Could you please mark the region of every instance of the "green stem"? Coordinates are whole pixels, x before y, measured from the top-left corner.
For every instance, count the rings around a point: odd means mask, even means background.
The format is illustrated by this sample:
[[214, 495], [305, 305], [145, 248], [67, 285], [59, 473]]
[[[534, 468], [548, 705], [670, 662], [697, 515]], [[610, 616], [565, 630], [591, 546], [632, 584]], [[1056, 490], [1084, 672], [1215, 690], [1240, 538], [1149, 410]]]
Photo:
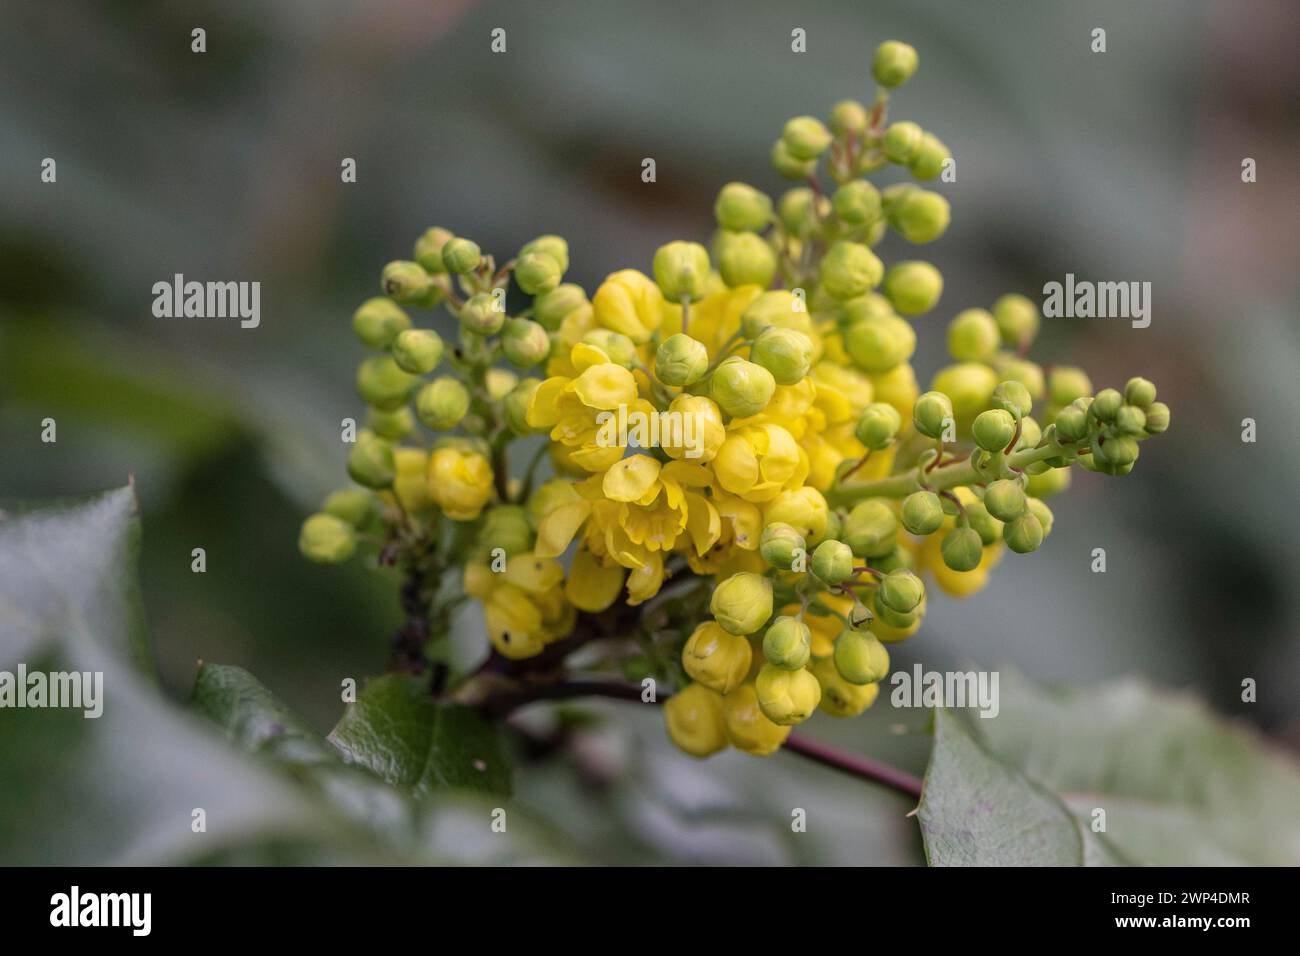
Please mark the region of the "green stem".
[[[834, 486], [827, 497], [831, 506], [847, 506], [869, 498], [878, 497], [902, 498], [922, 488], [916, 468], [900, 474], [847, 487]], [[925, 485], [937, 492], [954, 487], [979, 483], [987, 479], [966, 459], [936, 469], [925, 476]], [[1007, 469], [1021, 469], [1038, 461], [1066, 454], [1059, 444], [1051, 443], [1032, 449], [1021, 449], [1006, 458]]]

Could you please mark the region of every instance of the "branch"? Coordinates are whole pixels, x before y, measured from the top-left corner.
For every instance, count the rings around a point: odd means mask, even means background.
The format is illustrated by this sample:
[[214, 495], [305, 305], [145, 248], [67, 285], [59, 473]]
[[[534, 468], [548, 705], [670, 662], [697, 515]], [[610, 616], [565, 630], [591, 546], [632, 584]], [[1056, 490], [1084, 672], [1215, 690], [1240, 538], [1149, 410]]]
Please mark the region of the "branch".
[[[791, 733], [782, 747], [789, 752], [866, 781], [877, 783], [906, 796], [919, 799], [922, 791], [922, 781], [909, 773], [867, 757], [842, 751], [798, 734]], [[638, 702], [643, 702], [641, 687], [615, 681], [582, 680], [578, 681], [560, 681], [523, 685], [511, 692], [497, 695], [483, 702], [482, 707], [486, 713], [499, 717], [529, 703], [546, 700], [565, 700], [586, 697], [600, 697]], [[653, 703], [662, 703], [669, 695], [658, 695]]]

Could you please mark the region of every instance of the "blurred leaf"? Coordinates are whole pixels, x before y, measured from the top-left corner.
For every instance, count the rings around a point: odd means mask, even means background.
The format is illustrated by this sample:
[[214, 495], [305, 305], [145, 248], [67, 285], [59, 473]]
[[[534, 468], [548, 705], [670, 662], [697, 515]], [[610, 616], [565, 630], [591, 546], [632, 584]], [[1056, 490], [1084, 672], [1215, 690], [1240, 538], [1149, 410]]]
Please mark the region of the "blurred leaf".
[[[168, 704], [140, 672], [148, 661], [134, 570], [140, 533], [133, 490], [126, 487], [74, 501], [56, 501], [45, 506], [7, 509], [0, 525], [0, 663], [8, 670], [23, 662], [30, 672], [74, 670], [102, 675], [102, 715], [91, 719], [75, 708], [6, 709], [0, 717], [0, 818], [15, 824], [0, 829], [0, 860], [7, 864], [102, 865], [179, 862], [270, 839], [293, 842], [332, 838], [337, 828], [285, 780], [233, 753], [205, 726]], [[193, 832], [194, 810], [206, 815], [206, 832]]]
[[992, 756], [977, 742], [961, 716], [945, 709], [935, 713], [935, 743], [918, 812], [929, 863], [938, 866], [1045, 866], [1082, 865], [1083, 845], [1080, 833], [1068, 810], [1059, 800]]
[[[1300, 771], [1247, 730], [1217, 718], [1193, 699], [1160, 693], [1139, 682], [1124, 680], [1087, 688], [1050, 691], [1004, 671], [999, 716], [968, 721], [948, 710], [936, 713], [935, 743], [919, 814], [928, 857], [934, 865], [1294, 865], [1300, 861]], [[1096, 809], [1105, 810], [1105, 834], [1091, 830]]]
[[351, 704], [329, 738], [349, 762], [361, 764], [391, 784], [425, 795], [439, 788], [458, 787], [505, 795], [510, 791], [510, 774], [496, 727], [461, 705], [433, 700], [420, 680], [404, 675], [386, 675], [369, 681], [355, 704]]
[[338, 760], [338, 753], [317, 733], [246, 671], [239, 667], [200, 663], [193, 694], [193, 706], [218, 725], [237, 746], [250, 753], [263, 754], [285, 763], [306, 765]]

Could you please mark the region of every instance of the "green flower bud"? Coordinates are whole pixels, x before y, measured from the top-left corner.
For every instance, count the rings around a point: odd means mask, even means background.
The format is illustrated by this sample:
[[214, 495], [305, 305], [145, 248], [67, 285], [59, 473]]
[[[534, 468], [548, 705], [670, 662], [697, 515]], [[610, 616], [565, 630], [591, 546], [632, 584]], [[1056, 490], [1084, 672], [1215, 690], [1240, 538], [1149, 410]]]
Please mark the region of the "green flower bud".
[[718, 270], [725, 284], [732, 288], [744, 285], [758, 285], [765, 288], [771, 285], [777, 269], [776, 253], [766, 240], [755, 232], [734, 232], [720, 230], [714, 241], [715, 258], [718, 265]]
[[882, 148], [885, 155], [892, 163], [907, 164], [920, 147], [923, 131], [919, 125], [910, 121], [893, 122], [886, 130], [882, 142]]
[[978, 536], [982, 545], [986, 547], [995, 543], [1002, 537], [1003, 523], [991, 515], [983, 503], [979, 501], [964, 505], [964, 509], [969, 526]]
[[710, 378], [710, 395], [721, 409], [734, 418], [745, 418], [759, 413], [765, 408], [775, 392], [776, 382], [771, 372], [761, 366], [737, 356], [731, 356], [720, 363]]
[[868, 499], [853, 508], [844, 524], [842, 538], [850, 547], [855, 555], [873, 558], [887, 554], [897, 545], [897, 520], [891, 507], [882, 499]]
[[954, 421], [952, 402], [946, 394], [936, 391], [930, 391], [919, 396], [914, 404], [913, 423], [916, 430], [926, 437], [939, 438], [943, 433], [948, 422]]
[[1153, 402], [1146, 407], [1145, 414], [1145, 426], [1148, 434], [1159, 434], [1167, 430], [1170, 420], [1170, 410], [1166, 404], [1161, 402]]
[[916, 334], [910, 323], [892, 314], [876, 318], [858, 321], [847, 327], [843, 334], [844, 346], [856, 364], [870, 374], [884, 374], [910, 359], [916, 347]]
[[380, 514], [379, 501], [371, 491], [357, 488], [347, 488], [334, 491], [325, 500], [321, 509], [323, 513], [345, 521], [355, 529], [363, 529], [370, 525]]
[[656, 251], [653, 261], [653, 270], [655, 279], [666, 298], [673, 302], [679, 302], [685, 299], [696, 301], [703, 297], [710, 270], [708, 252], [703, 246], [697, 243], [682, 241], [673, 241], [662, 246]]
[[814, 173], [816, 166], [816, 159], [805, 160], [797, 158], [790, 152], [786, 143], [783, 139], [778, 139], [774, 144], [771, 151], [771, 159], [774, 167], [780, 176], [789, 180], [805, 180]]
[[639, 357], [635, 343], [626, 335], [607, 329], [595, 328], [583, 334], [582, 342], [599, 347], [614, 363], [630, 369], [639, 364]]
[[870, 450], [882, 450], [894, 441], [902, 424], [901, 416], [893, 406], [886, 403], [872, 403], [866, 406], [855, 428], [855, 437]]
[[500, 505], [486, 510], [484, 522], [478, 537], [478, 544], [485, 550], [502, 548], [509, 557], [530, 550], [533, 544], [533, 530], [529, 522], [525, 508], [517, 505]]
[[322, 564], [336, 564], [344, 562], [356, 551], [356, 536], [354, 527], [342, 519], [329, 514], [317, 513], [308, 517], [302, 526], [299, 539], [299, 551], [309, 560]]
[[942, 172], [944, 164], [951, 156], [949, 149], [937, 137], [927, 132], [922, 135], [919, 145], [908, 163], [909, 169], [915, 178], [925, 181], [934, 179]]
[[1045, 394], [1044, 376], [1041, 366], [1031, 361], [1017, 358], [1002, 358], [998, 366], [1003, 380], [1020, 382], [1024, 386], [1033, 400], [1040, 400]]
[[879, 600], [886, 606], [899, 613], [910, 613], [919, 605], [924, 595], [924, 587], [920, 579], [909, 570], [895, 570], [886, 574], [879, 584]]
[[846, 241], [834, 242], [821, 263], [820, 281], [827, 294], [838, 300], [850, 299], [863, 294], [880, 283], [884, 272], [883, 264], [867, 245]]
[[767, 663], [780, 669], [793, 671], [803, 668], [808, 661], [811, 654], [811, 631], [802, 621], [790, 616], [778, 616], [765, 633], [762, 646], [764, 657]]
[[830, 145], [832, 140], [831, 134], [819, 120], [810, 116], [793, 117], [784, 127], [782, 138], [788, 152], [794, 159], [806, 161], [817, 159]]
[[990, 312], [982, 309], [968, 309], [959, 313], [949, 325], [947, 341], [949, 352], [957, 361], [985, 362], [996, 352], [999, 342], [999, 334], [997, 325]]
[[769, 565], [780, 570], [791, 570], [796, 558], [801, 554], [806, 553], [806, 540], [791, 524], [783, 522], [772, 522], [763, 529], [759, 546], [760, 554]]
[[979, 534], [970, 527], [956, 527], [945, 536], [940, 546], [941, 556], [946, 566], [955, 571], [970, 571], [978, 566], [982, 557], [982, 542]]
[[838, 540], [827, 539], [820, 543], [813, 553], [810, 565], [811, 572], [822, 582], [829, 585], [836, 585], [853, 578], [854, 568], [854, 557], [851, 547]]
[[743, 337], [751, 340], [757, 338], [763, 330], [771, 326], [784, 326], [793, 320], [795, 314], [795, 297], [787, 290], [771, 290], [762, 293], [747, 306], [741, 316], [740, 326]]
[[793, 385], [803, 380], [811, 367], [813, 352], [813, 343], [806, 334], [787, 328], [769, 327], [756, 338], [750, 350], [750, 360], [767, 369], [779, 385]]
[[736, 181], [725, 185], [720, 191], [715, 202], [714, 211], [717, 222], [725, 230], [741, 232], [757, 232], [763, 230], [772, 219], [772, 202], [768, 196], [751, 186]]
[[501, 330], [506, 318], [504, 310], [498, 309], [493, 296], [488, 293], [479, 293], [472, 296], [466, 301], [459, 314], [460, 325], [463, 330], [481, 336], [493, 335]]
[[917, 51], [911, 45], [898, 41], [891, 40], [880, 44], [875, 53], [872, 66], [873, 76], [879, 85], [888, 89], [892, 89], [906, 82], [915, 73], [918, 63]]
[[357, 309], [352, 318], [352, 327], [354, 332], [363, 343], [372, 348], [380, 349], [387, 348], [401, 332], [411, 327], [411, 321], [404, 311], [390, 298], [376, 297], [368, 300]]
[[381, 287], [385, 294], [397, 302], [405, 304], [419, 303], [427, 297], [432, 283], [431, 277], [418, 263], [410, 261], [392, 261], [383, 268], [381, 279]]
[[353, 480], [364, 487], [375, 489], [384, 489], [391, 486], [396, 473], [395, 459], [392, 445], [387, 441], [367, 431], [363, 431], [357, 434], [357, 439], [350, 452], [347, 467], [348, 473]]
[[539, 379], [533, 378], [525, 378], [516, 385], [506, 396], [503, 401], [503, 407], [507, 423], [513, 433], [520, 435], [526, 435], [534, 430], [527, 424], [527, 413], [533, 394], [541, 383]]
[[911, 551], [904, 547], [899, 546], [882, 556], [872, 558], [872, 566], [885, 574], [893, 571], [910, 569], [915, 565], [915, 560]]
[[467, 413], [470, 405], [470, 397], [466, 388], [456, 379], [447, 376], [443, 376], [424, 386], [416, 396], [416, 414], [420, 421], [429, 428], [435, 430], [448, 430], [458, 425]]
[[888, 652], [878, 638], [869, 631], [845, 630], [836, 638], [833, 656], [835, 669], [844, 680], [857, 685], [875, 683], [882, 680], [888, 676], [890, 665]]
[[1060, 411], [1057, 416], [1054, 423], [1058, 438], [1066, 442], [1075, 442], [1083, 440], [1088, 435], [1088, 415], [1083, 409], [1070, 405]]
[[1121, 433], [1132, 436], [1145, 436], [1146, 417], [1142, 409], [1131, 405], [1125, 405], [1120, 408], [1116, 415], [1115, 426]]
[[1002, 409], [990, 409], [977, 416], [972, 427], [972, 435], [977, 445], [988, 451], [998, 451], [1007, 447], [1015, 432], [1015, 419], [1010, 413]]
[[902, 524], [910, 533], [923, 536], [931, 534], [941, 527], [944, 517], [941, 501], [938, 495], [930, 491], [920, 490], [909, 495], [903, 502], [901, 514]]
[[1123, 397], [1118, 391], [1112, 388], [1107, 388], [1097, 393], [1088, 411], [1089, 416], [1098, 421], [1106, 423], [1113, 422], [1123, 404]]
[[1038, 331], [1040, 323], [1040, 314], [1037, 306], [1025, 296], [1017, 294], [1005, 294], [994, 303], [992, 311], [1004, 344], [1017, 348], [1022, 347], [1033, 341]]
[[869, 224], [881, 215], [881, 196], [874, 186], [866, 180], [853, 180], [839, 187], [833, 196], [832, 207], [837, 217], [849, 226], [859, 227]]
[[395, 362], [402, 370], [415, 375], [422, 375], [430, 372], [440, 363], [444, 349], [443, 342], [435, 331], [423, 329], [408, 329], [401, 332], [394, 341], [391, 350]]
[[1018, 420], [1029, 413], [1032, 409], [1033, 400], [1028, 389], [1023, 383], [1012, 380], [1000, 382], [995, 390], [991, 400], [994, 407], [1005, 411]]
[[920, 244], [935, 240], [945, 232], [950, 222], [950, 207], [948, 201], [938, 193], [918, 189], [910, 192], [890, 210], [889, 225], [910, 242]]
[[700, 342], [683, 333], [676, 333], [663, 341], [656, 350], [654, 370], [655, 376], [666, 385], [673, 387], [684, 387], [697, 383], [703, 376], [709, 367], [709, 356], [707, 348]]
[[533, 317], [548, 330], [555, 331], [567, 316], [588, 304], [587, 295], [580, 285], [564, 283], [544, 294], [536, 297], [533, 304]]
[[1145, 410], [1156, 398], [1156, 386], [1146, 378], [1134, 377], [1127, 382], [1124, 391], [1125, 403]]
[[428, 229], [418, 238], [414, 246], [413, 259], [427, 272], [435, 275], [445, 272], [445, 266], [442, 257], [442, 251], [445, 245], [454, 235], [448, 230], [436, 226]]
[[918, 619], [924, 611], [924, 603], [909, 612], [900, 612], [891, 608], [881, 600], [879, 590], [874, 597], [872, 605], [876, 616], [879, 620], [893, 628], [904, 630], [910, 629], [917, 623]]
[[1137, 443], [1134, 439], [1124, 436], [1115, 435], [1106, 437], [1093, 445], [1093, 457], [1101, 462], [1114, 468], [1130, 466], [1136, 461], [1139, 451]]
[[885, 273], [883, 291], [898, 312], [904, 315], [919, 315], [933, 308], [940, 298], [943, 288], [943, 280], [939, 270], [929, 263], [921, 261], [904, 261], [894, 265]]
[[526, 502], [526, 509], [529, 521], [534, 530], [538, 529], [544, 519], [558, 507], [582, 500], [572, 481], [560, 478], [547, 481], [534, 490]]
[[569, 253], [567, 241], [558, 235], [543, 235], [528, 242], [521, 248], [517, 260], [531, 254], [543, 254], [553, 259], [561, 273], [566, 272], [569, 266]]
[[773, 614], [773, 593], [771, 581], [762, 575], [748, 572], [738, 572], [723, 580], [713, 592], [710, 603], [710, 612], [720, 625], [731, 634], [746, 635], [756, 632]]
[[1003, 537], [1007, 545], [1013, 552], [1021, 554], [1028, 553], [1035, 551], [1041, 546], [1044, 536], [1044, 529], [1038, 517], [1030, 511], [1026, 511], [1023, 515], [1007, 523], [1004, 528]]
[[513, 272], [516, 283], [528, 295], [536, 296], [551, 292], [559, 286], [563, 273], [558, 263], [551, 255], [535, 252], [523, 255], [517, 260]]
[[778, 215], [785, 230], [795, 237], [805, 238], [815, 232], [819, 226], [819, 207], [823, 213], [829, 213], [829, 202], [823, 197], [817, 197], [809, 187], [800, 187], [784, 192], [778, 204]]
[[381, 437], [393, 441], [399, 441], [407, 437], [414, 431], [415, 421], [410, 409], [405, 405], [389, 410], [370, 408], [367, 423], [370, 430]]
[[830, 127], [835, 136], [845, 138], [851, 133], [860, 139], [866, 131], [869, 125], [869, 115], [866, 109], [860, 102], [850, 99], [838, 101], [832, 108], [830, 114]]
[[[1028, 502], [1029, 511], [1039, 522], [1042, 528], [1044, 538], [1050, 535], [1054, 522], [1054, 516], [1050, 508], [1042, 501], [1037, 498], [1030, 498]], [[1068, 474], [1067, 469], [1058, 469], [1063, 473]]]
[[539, 323], [524, 318], [511, 318], [505, 323], [501, 338], [502, 350], [506, 359], [514, 365], [521, 368], [530, 368], [546, 359], [551, 349], [550, 339], [546, 331]]
[[360, 396], [366, 403], [380, 409], [392, 410], [407, 402], [410, 391], [417, 379], [401, 369], [389, 354], [366, 359], [359, 365], [357, 377], [357, 389]]
[[990, 483], [987, 487], [983, 500], [984, 505], [992, 516], [1004, 522], [1011, 522], [1023, 515], [1027, 507], [1027, 499], [1023, 489], [1018, 482], [1008, 479], [1000, 479]]
[[1066, 406], [1080, 398], [1092, 395], [1093, 387], [1091, 380], [1082, 369], [1065, 366], [1057, 366], [1052, 369], [1047, 382], [1047, 395], [1052, 403], [1059, 406]]
[[448, 272], [459, 275], [469, 274], [479, 267], [482, 257], [480, 247], [474, 242], [468, 239], [460, 238], [451, 238], [443, 246], [442, 255], [444, 266]]

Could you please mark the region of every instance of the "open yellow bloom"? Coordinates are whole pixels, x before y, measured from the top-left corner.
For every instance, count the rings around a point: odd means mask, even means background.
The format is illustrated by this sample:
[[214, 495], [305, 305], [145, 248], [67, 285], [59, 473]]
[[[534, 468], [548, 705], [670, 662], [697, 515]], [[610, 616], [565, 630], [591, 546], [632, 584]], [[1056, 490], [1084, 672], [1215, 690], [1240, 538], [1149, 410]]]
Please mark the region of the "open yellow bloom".
[[730, 431], [712, 465], [717, 484], [727, 492], [757, 503], [770, 501], [782, 492], [802, 486], [808, 472], [807, 456], [787, 430], [778, 425], [749, 426]]

